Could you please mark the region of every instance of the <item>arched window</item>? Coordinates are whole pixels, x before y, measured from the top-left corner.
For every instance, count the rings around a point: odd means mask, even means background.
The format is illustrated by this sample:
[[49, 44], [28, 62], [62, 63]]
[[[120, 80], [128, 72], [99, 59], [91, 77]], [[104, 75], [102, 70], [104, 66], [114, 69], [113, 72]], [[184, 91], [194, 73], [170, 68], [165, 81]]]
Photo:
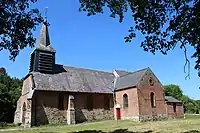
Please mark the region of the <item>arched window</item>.
[[123, 96], [123, 108], [128, 108], [128, 96], [129, 95], [125, 94]]
[[23, 111], [26, 111], [26, 103], [24, 101], [23, 106]]
[[26, 103], [24, 101], [22, 108], [22, 123], [25, 123], [26, 110]]
[[153, 92], [151, 92], [150, 95], [151, 103], [151, 107], [155, 107], [155, 96]]

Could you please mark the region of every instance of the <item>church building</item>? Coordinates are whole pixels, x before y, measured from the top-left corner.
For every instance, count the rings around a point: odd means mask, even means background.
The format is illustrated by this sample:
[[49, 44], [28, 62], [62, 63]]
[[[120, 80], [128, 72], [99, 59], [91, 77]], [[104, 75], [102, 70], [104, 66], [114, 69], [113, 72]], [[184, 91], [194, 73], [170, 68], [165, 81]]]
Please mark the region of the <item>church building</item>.
[[162, 85], [159, 80], [154, 74], [150, 68], [147, 68], [133, 72], [129, 72], [120, 70], [114, 70], [111, 72], [107, 72], [75, 67], [56, 64], [56, 50], [51, 46], [47, 23], [46, 19], [40, 32], [40, 35], [35, 48], [31, 55], [29, 72], [24, 79], [21, 95], [17, 103], [17, 107], [15, 113], [14, 124], [20, 123], [27, 127], [52, 123], [61, 123], [74, 124], [87, 121], [106, 120], [112, 120], [129, 119], [137, 121], [142, 121], [156, 119], [165, 119], [171, 117], [184, 117], [182, 103], [173, 97], [166, 97]]

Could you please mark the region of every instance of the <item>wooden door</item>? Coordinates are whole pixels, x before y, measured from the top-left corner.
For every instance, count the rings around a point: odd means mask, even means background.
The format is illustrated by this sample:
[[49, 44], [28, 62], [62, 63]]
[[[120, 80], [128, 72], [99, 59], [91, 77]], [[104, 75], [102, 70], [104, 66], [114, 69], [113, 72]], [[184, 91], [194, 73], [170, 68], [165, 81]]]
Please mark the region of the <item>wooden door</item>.
[[120, 120], [121, 119], [121, 115], [120, 108], [117, 108], [116, 110], [117, 120]]

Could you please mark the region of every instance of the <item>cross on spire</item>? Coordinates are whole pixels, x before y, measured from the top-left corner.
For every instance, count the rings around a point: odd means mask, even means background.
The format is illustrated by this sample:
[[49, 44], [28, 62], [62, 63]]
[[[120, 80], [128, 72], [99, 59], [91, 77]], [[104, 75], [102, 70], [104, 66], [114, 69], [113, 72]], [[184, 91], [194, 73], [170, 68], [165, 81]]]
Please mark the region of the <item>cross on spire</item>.
[[48, 7], [46, 7], [45, 10], [45, 19], [47, 20]]

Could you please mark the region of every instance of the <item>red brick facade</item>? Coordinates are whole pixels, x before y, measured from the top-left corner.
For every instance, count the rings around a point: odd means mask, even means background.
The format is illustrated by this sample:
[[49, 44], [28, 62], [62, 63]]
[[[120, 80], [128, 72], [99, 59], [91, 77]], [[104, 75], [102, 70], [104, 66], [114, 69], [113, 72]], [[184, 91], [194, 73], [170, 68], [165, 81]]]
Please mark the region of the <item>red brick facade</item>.
[[184, 112], [183, 107], [181, 103], [169, 103], [171, 102], [167, 103], [166, 107], [167, 105], [167, 113], [169, 114], [167, 114], [169, 118], [183, 118], [184, 116]]
[[[130, 88], [125, 89], [117, 91], [115, 95], [116, 95], [116, 102], [115, 106], [120, 106], [121, 119], [135, 119], [140, 121], [145, 120], [152, 119], [167, 118], [168, 114], [170, 116], [179, 117], [183, 117], [183, 110], [182, 105], [178, 104], [177, 105], [176, 109], [176, 113], [172, 112], [172, 106], [165, 103], [165, 99], [164, 90], [160, 82], [150, 69], [143, 76], [139, 82], [136, 87]], [[123, 106], [124, 102], [123, 95], [124, 95], [127, 94], [128, 96], [128, 106], [125, 110]], [[116, 112], [116, 108], [115, 111], [115, 119], [117, 119]], [[151, 94], [153, 94], [153, 98], [152, 100]]]
[[[120, 110], [122, 120], [123, 119], [134, 119], [138, 120], [139, 113], [139, 109], [138, 94], [138, 89], [136, 88], [131, 88], [127, 89], [116, 92], [116, 104], [119, 104], [120, 106]], [[128, 106], [129, 107], [125, 108], [123, 102], [123, 97], [126, 93], [128, 97]], [[115, 120], [116, 118], [116, 109], [115, 111]]]

